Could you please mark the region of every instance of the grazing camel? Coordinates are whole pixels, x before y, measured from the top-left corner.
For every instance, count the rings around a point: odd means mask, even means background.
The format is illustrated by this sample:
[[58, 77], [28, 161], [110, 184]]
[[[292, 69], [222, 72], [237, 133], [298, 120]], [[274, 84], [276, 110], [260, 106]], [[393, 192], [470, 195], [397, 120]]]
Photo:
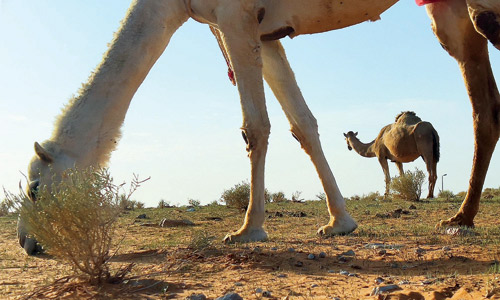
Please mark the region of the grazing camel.
[[[242, 130], [251, 164], [251, 196], [243, 225], [239, 230], [226, 236], [225, 242], [259, 241], [268, 238], [263, 226], [265, 218], [264, 197], [264, 171], [270, 126], [264, 97], [263, 78], [267, 81], [281, 105], [290, 123], [292, 132], [315, 166], [325, 191], [330, 219], [327, 224], [319, 228], [318, 234], [331, 235], [351, 232], [358, 226], [345, 208], [345, 202], [325, 157], [320, 143], [316, 120], [310, 111], [298, 86], [279, 39], [323, 32], [343, 28], [369, 20], [378, 20], [381, 13], [390, 8], [398, 0], [348, 0], [344, 1], [322, 0], [180, 0], [146, 1], [134, 0], [119, 30], [100, 64], [76, 97], [72, 99], [58, 119], [50, 139], [40, 144], [35, 143], [35, 154], [28, 167], [29, 190], [42, 186], [50, 186], [54, 180], [60, 180], [62, 171], [75, 166], [83, 169], [90, 165], [106, 165], [120, 135], [120, 129], [132, 97], [168, 44], [175, 31], [190, 17], [218, 29], [234, 71], [243, 113]], [[500, 97], [491, 70], [487, 49], [487, 39], [500, 48], [498, 29], [500, 10], [496, 0], [448, 0], [427, 5], [427, 11], [432, 21], [432, 27], [442, 45], [459, 63], [473, 107], [475, 136], [475, 156], [469, 191], [458, 214], [445, 224], [471, 225], [478, 210], [479, 198], [492, 154], [500, 133], [499, 116]], [[20, 242], [25, 233], [21, 216], [19, 224]]]
[[394, 123], [384, 126], [380, 131], [376, 139], [371, 142], [366, 144], [361, 142], [357, 137], [358, 133], [350, 132], [344, 134], [349, 151], [353, 149], [359, 154], [364, 157], [377, 157], [384, 173], [386, 186], [385, 191], [385, 196], [389, 195], [389, 188], [391, 179], [387, 160], [394, 162], [398, 168], [400, 175], [404, 175], [403, 163], [415, 161], [418, 157], [422, 157], [426, 165], [429, 176], [428, 179], [429, 185], [427, 198], [434, 198], [433, 192], [437, 178], [436, 167], [440, 157], [439, 146], [439, 137], [437, 132], [433, 127], [431, 123], [423, 121], [413, 112], [403, 112], [397, 116]]

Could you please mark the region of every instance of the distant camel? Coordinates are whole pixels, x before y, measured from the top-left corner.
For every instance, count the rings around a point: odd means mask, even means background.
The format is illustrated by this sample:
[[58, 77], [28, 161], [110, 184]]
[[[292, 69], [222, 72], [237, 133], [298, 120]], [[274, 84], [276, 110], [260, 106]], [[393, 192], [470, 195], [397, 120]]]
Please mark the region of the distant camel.
[[429, 192], [427, 198], [434, 198], [433, 193], [437, 177], [436, 167], [440, 157], [439, 146], [439, 137], [437, 132], [429, 122], [422, 121], [414, 112], [408, 111], [399, 114], [395, 119], [395, 123], [384, 126], [375, 140], [367, 144], [362, 143], [357, 137], [357, 133], [350, 131], [344, 135], [346, 139], [349, 151], [353, 149], [360, 155], [366, 157], [377, 157], [384, 171], [386, 184], [385, 195], [389, 194], [390, 175], [387, 160], [388, 159], [395, 163], [399, 170], [400, 175], [404, 175], [403, 163], [415, 161], [418, 157], [422, 157], [426, 165], [429, 176]]

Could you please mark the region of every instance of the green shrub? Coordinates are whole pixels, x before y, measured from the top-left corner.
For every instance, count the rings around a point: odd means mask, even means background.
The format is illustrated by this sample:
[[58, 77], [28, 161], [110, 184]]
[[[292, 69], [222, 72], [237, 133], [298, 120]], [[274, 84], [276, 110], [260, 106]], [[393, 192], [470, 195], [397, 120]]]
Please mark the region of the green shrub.
[[107, 169], [98, 169], [90, 168], [85, 170], [67, 170], [63, 175], [64, 180], [58, 184], [54, 184], [49, 188], [41, 186], [37, 193], [37, 201], [33, 202], [24, 194], [17, 196], [10, 195], [10, 197], [20, 204], [20, 213], [27, 231], [37, 239], [48, 253], [70, 263], [76, 271], [87, 277], [91, 283], [100, 283], [110, 278], [108, 263], [116, 221], [122, 209], [121, 204], [129, 200], [130, 196], [141, 183], [136, 176], [133, 182], [128, 196], [120, 195], [121, 186], [114, 185]]
[[455, 198], [455, 196], [453, 192], [448, 190], [443, 190], [439, 192], [438, 197], [439, 198], [443, 198], [449, 200]]
[[[248, 207], [250, 196], [250, 183], [247, 181], [243, 181], [237, 184], [233, 187], [223, 192], [220, 198], [220, 202], [225, 203], [229, 207], [237, 208], [241, 209], [245, 209]], [[265, 188], [265, 202], [268, 203], [271, 201], [271, 196]]]
[[423, 185], [425, 181], [425, 176], [424, 172], [415, 167], [415, 172], [407, 171], [401, 176], [391, 179], [390, 188], [394, 197], [397, 198], [408, 201], [419, 201], [421, 194]]
[[271, 196], [271, 202], [275, 203], [279, 203], [288, 201], [288, 200], [285, 196], [284, 192], [280, 191], [281, 192], [272, 193]]

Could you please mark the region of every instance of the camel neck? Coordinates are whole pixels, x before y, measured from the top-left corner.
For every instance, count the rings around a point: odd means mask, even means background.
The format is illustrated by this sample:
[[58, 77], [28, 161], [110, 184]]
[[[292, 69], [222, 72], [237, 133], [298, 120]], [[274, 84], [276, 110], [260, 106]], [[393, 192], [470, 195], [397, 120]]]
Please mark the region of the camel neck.
[[373, 141], [369, 143], [362, 143], [359, 139], [355, 138], [351, 138], [351, 144], [354, 150], [360, 155], [364, 157], [375, 157], [376, 155], [374, 151], [373, 150], [373, 146], [375, 142], [376, 141]]
[[181, 6], [166, 9], [161, 7], [165, 5], [164, 1], [152, 2], [142, 2], [138, 1], [133, 3], [102, 61], [80, 90], [77, 96], [73, 97], [58, 118], [51, 140], [57, 143], [62, 149], [75, 158], [83, 165], [88, 164], [106, 164], [120, 137], [120, 129], [133, 96], [168, 43], [175, 30], [187, 20], [187, 15]]

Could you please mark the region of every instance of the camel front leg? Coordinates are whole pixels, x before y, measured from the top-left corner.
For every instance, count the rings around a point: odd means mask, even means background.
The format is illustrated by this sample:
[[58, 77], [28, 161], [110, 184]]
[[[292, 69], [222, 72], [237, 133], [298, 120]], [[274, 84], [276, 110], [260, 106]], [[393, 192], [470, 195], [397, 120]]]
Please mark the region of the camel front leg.
[[327, 204], [330, 217], [329, 223], [318, 230], [318, 234], [325, 235], [344, 234], [354, 231], [357, 226], [355, 222], [346, 210], [345, 205], [345, 201], [337, 185], [323, 152], [319, 138], [317, 122], [308, 107], [296, 82], [295, 77], [286, 57], [284, 49], [279, 41], [263, 42], [263, 73], [265, 79], [271, 88], [282, 107], [290, 123], [293, 136], [298, 140], [305, 151], [310, 157], [318, 173], [327, 197]]
[[265, 219], [264, 178], [265, 159], [270, 131], [270, 124], [266, 109], [262, 76], [261, 44], [258, 33], [258, 7], [254, 1], [239, 1], [229, 0], [216, 10], [218, 26], [223, 35], [224, 42], [227, 48], [236, 76], [236, 80], [240, 96], [243, 115], [243, 122], [242, 131], [251, 165], [251, 186], [250, 199], [243, 226], [237, 231], [228, 235], [224, 238], [224, 242], [246, 242], [267, 240], [267, 235], [263, 228], [263, 224]]
[[461, 70], [472, 106], [474, 134], [474, 157], [468, 191], [460, 209], [455, 216], [445, 221], [441, 221], [437, 226], [453, 226], [457, 225], [468, 226], [474, 226], [473, 220], [479, 209], [479, 202], [485, 178], [493, 152], [500, 135], [500, 97], [490, 65], [487, 46], [487, 41], [484, 37], [477, 33], [468, 15], [467, 6], [463, 1], [454, 0], [426, 6], [428, 13], [431, 18], [434, 32], [443, 46], [457, 61]]
[[388, 197], [389, 196], [390, 184], [391, 180], [390, 175], [388, 163], [386, 159], [382, 157], [378, 157], [379, 162], [383, 170], [385, 177], [385, 188], [384, 199]]
[[403, 176], [404, 174], [404, 172], [403, 163], [399, 162], [395, 162], [396, 165], [399, 171], [400, 176]]

